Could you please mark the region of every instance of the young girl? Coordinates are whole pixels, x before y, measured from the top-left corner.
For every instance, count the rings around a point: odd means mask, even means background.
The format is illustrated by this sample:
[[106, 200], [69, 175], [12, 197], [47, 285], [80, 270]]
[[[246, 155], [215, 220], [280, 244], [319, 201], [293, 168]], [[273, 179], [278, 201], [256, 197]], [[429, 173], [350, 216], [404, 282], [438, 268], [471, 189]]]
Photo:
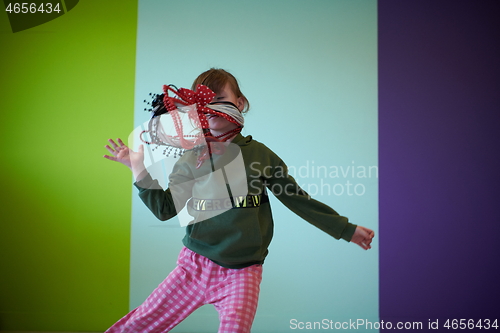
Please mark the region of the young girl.
[[[193, 83], [193, 91], [205, 86], [216, 92], [206, 114], [209, 131], [208, 135], [215, 141], [223, 141], [228, 153], [213, 153], [209, 149], [209, 156], [198, 151], [187, 151], [177, 162], [169, 179], [169, 188], [165, 190], [149, 174], [143, 164], [144, 153], [142, 144], [136, 152], [127, 147], [120, 138], [116, 141], [110, 139], [106, 149], [112, 154], [103, 157], [124, 164], [132, 170], [141, 199], [160, 220], [167, 220], [176, 215], [185, 204], [194, 221], [186, 227], [186, 233], [176, 267], [142, 304], [113, 325], [107, 332], [168, 332], [195, 310], [205, 304], [213, 304], [218, 312], [220, 321], [219, 332], [250, 332], [256, 310], [264, 260], [267, 255], [273, 232], [273, 222], [267, 191], [271, 191], [285, 206], [310, 223], [337, 239], [341, 238], [359, 245], [365, 250], [369, 249], [374, 234], [372, 230], [351, 224], [331, 208], [309, 197], [288, 173], [285, 163], [267, 147], [250, 136], [244, 137], [240, 134], [243, 123], [242, 112], [248, 111], [249, 103], [241, 92], [234, 76], [221, 69], [210, 69], [199, 76]], [[245, 190], [243, 194], [236, 188], [243, 183]], [[239, 156], [242, 164], [235, 163]]]

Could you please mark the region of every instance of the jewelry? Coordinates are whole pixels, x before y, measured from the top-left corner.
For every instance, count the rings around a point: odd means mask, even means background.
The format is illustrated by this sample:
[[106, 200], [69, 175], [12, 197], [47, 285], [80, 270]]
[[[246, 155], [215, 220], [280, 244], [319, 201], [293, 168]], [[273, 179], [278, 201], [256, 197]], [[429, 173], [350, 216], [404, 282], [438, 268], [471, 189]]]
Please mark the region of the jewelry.
[[[163, 85], [163, 94], [150, 94], [152, 97], [151, 108], [143, 110], [152, 112], [152, 117], [148, 125], [148, 129], [141, 132], [139, 137], [142, 142], [149, 145], [156, 144], [155, 150], [160, 146], [166, 146], [162, 153], [166, 156], [173, 155], [174, 158], [180, 156], [189, 150], [195, 150], [198, 156], [197, 169], [209, 158], [212, 153], [221, 154], [225, 151], [224, 145], [214, 144], [225, 142], [241, 132], [243, 125], [243, 117], [234, 104], [224, 102], [207, 105], [212, 101], [216, 94], [206, 86], [199, 84], [194, 91], [183, 88], [178, 89], [173, 85]], [[220, 135], [214, 136], [210, 131], [206, 114], [214, 114], [238, 125], [238, 127]], [[168, 117], [174, 126], [175, 134], [166, 132], [160, 117]], [[196, 134], [185, 134], [181, 114], [186, 115], [192, 128], [189, 132]], [[149, 134], [149, 141], [144, 138], [145, 132]], [[214, 146], [214, 150], [209, 147], [209, 143]], [[175, 95], [170, 97], [169, 92]]]

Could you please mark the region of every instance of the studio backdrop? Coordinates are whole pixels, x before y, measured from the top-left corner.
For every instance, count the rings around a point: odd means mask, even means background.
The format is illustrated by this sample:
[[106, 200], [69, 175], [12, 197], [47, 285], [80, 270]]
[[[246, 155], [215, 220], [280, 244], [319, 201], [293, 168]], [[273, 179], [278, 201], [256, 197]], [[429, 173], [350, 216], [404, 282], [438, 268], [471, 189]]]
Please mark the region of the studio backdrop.
[[[143, 110], [149, 93], [161, 93], [164, 83], [188, 88], [200, 73], [213, 67], [226, 69], [236, 77], [251, 106], [242, 133], [266, 144], [283, 159], [300, 186], [313, 197], [329, 205], [353, 222], [378, 231], [377, 89], [377, 1], [254, 1], [248, 2], [218, 1], [215, 7], [211, 1], [183, 1], [139, 1], [134, 125], [136, 129], [129, 138], [133, 146], [140, 144], [137, 135], [151, 115]], [[265, 263], [259, 306], [253, 332], [283, 332], [325, 319], [337, 322], [353, 320], [378, 321], [378, 241], [374, 241], [374, 250], [366, 252], [354, 244], [336, 240], [299, 218], [271, 196], [275, 225], [275, 236]], [[164, 222], [157, 220], [145, 207], [133, 188], [131, 247], [130, 309], [136, 308], [175, 266], [185, 232], [177, 218]], [[212, 306], [204, 306], [174, 330], [203, 332], [216, 331], [219, 317]], [[164, 183], [175, 160], [171, 157], [157, 160], [148, 149], [146, 153], [152, 171]]]

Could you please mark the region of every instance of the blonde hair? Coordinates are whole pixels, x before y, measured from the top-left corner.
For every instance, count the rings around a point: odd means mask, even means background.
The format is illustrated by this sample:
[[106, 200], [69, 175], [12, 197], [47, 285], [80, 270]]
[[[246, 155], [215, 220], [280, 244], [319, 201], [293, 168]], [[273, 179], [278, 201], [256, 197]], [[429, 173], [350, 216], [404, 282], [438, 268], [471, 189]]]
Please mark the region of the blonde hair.
[[191, 89], [195, 90], [197, 85], [201, 84], [206, 86], [216, 93], [220, 93], [229, 82], [229, 84], [231, 89], [234, 94], [238, 98], [242, 97], [245, 101], [245, 105], [242, 111], [240, 112], [245, 113], [249, 111], [250, 105], [247, 99], [241, 91], [238, 83], [236, 78], [230, 73], [223, 69], [211, 68], [198, 76], [194, 81]]

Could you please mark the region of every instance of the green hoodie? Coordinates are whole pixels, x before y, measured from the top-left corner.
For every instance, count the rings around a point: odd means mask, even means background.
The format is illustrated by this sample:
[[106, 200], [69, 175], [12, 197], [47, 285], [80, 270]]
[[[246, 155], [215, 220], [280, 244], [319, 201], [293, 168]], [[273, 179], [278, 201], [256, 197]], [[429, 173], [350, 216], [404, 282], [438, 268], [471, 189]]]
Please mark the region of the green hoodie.
[[[240, 133], [222, 155], [212, 154], [213, 158], [205, 161], [200, 168], [196, 168], [198, 153], [189, 150], [178, 160], [169, 179], [169, 189], [163, 190], [149, 174], [134, 185], [139, 189], [139, 196], [156, 217], [163, 221], [173, 217], [187, 204], [187, 209], [193, 220], [186, 228], [186, 233], [183, 242], [186, 247], [199, 254], [226, 268], [241, 268], [256, 264], [262, 264], [268, 253], [268, 248], [273, 235], [273, 220], [267, 190], [271, 192], [288, 208], [302, 218], [335, 238], [350, 241], [356, 227], [330, 207], [312, 198], [300, 188], [294, 179], [287, 172], [287, 167], [279, 157], [262, 143], [253, 140], [251, 136], [243, 137]], [[244, 169], [245, 175], [240, 171]]]

